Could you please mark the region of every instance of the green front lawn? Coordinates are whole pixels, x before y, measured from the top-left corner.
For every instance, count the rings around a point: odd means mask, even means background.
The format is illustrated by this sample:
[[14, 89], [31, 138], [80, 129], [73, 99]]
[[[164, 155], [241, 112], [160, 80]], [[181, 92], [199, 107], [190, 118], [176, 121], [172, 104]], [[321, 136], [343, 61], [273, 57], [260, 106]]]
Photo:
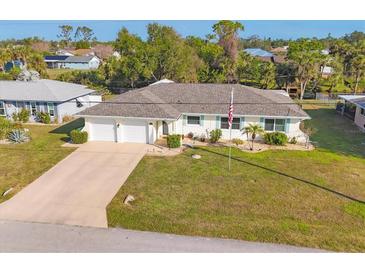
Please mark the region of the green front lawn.
[[[341, 251], [365, 251], [365, 203], [360, 201], [365, 201], [365, 158], [361, 156], [365, 149], [361, 138], [347, 139], [358, 134], [353, 127], [351, 132], [340, 130], [332, 125], [338, 117], [332, 110], [328, 111], [320, 110], [310, 110], [310, 114], [314, 119], [311, 123], [319, 130], [313, 137], [322, 148], [310, 152], [302, 151], [270, 151], [254, 154], [246, 153], [233, 148], [232, 172], [227, 171], [227, 149], [210, 147], [191, 149], [175, 157], [145, 157], [140, 163], [107, 208], [109, 226], [190, 235], [208, 236], [267, 242], [282, 243]], [[136, 200], [131, 207], [123, 205], [123, 200], [127, 194], [135, 196]], [[193, 152], [202, 155], [201, 161], [190, 158]], [[331, 149], [331, 143], [337, 147]]]
[[[81, 125], [83, 121], [76, 120], [60, 127], [44, 125], [26, 125], [24, 126], [30, 130], [32, 140], [28, 143], [15, 145], [11, 144], [7, 145], [0, 144], [0, 202], [2, 202], [15, 194], [24, 187], [30, 183], [72, 152], [74, 148], [61, 147], [65, 142], [67, 138], [67, 133], [72, 129]], [[15, 189], [8, 195], [3, 198], [2, 194], [11, 187]]]

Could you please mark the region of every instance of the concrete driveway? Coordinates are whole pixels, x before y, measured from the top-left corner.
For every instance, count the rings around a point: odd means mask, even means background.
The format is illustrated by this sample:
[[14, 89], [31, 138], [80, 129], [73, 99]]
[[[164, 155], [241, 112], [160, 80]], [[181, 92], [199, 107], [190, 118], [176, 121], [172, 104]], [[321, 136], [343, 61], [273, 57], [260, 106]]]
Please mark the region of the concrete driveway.
[[0, 205], [0, 219], [9, 220], [75, 225], [97, 227], [107, 227], [106, 207], [130, 174], [147, 151], [149, 145], [126, 143], [121, 144], [109, 142], [87, 142], [40, 177], [30, 184], [9, 200]]

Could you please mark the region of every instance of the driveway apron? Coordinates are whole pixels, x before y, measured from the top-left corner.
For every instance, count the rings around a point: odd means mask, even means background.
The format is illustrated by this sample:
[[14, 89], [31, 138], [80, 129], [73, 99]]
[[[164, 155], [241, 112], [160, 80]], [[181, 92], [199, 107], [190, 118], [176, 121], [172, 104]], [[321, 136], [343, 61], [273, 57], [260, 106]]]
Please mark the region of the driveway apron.
[[96, 227], [107, 227], [106, 207], [147, 151], [148, 145], [132, 143], [94, 142], [88, 142], [80, 147], [9, 200], [0, 205], [0, 219], [7, 220], [63, 224]]

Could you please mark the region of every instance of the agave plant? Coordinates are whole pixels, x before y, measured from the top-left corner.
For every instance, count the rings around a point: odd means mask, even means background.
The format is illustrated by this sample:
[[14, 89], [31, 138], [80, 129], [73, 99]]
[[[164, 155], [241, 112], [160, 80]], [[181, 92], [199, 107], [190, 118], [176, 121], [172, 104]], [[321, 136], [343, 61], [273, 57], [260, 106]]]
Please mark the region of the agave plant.
[[23, 143], [29, 140], [29, 136], [28, 135], [24, 130], [20, 129], [13, 129], [8, 135], [8, 140], [13, 143]]

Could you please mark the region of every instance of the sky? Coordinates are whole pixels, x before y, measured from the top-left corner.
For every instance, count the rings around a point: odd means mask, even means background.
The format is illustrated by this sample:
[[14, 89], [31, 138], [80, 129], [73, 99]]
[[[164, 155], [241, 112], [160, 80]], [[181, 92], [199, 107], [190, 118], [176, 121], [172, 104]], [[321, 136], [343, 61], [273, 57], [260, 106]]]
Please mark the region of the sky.
[[[145, 39], [147, 35], [146, 29], [146, 25], [152, 22], [156, 22], [174, 27], [183, 37], [190, 35], [202, 37], [212, 32], [212, 25], [218, 21], [195, 21], [191, 20], [181, 21], [167, 21], [155, 20], [143, 21], [139, 20], [121, 21], [104, 21], [99, 20], [81, 21], [51, 21], [47, 20], [41, 21], [20, 21], [16, 20], [8, 21], [0, 21], [0, 39], [18, 39], [36, 36], [49, 40], [57, 40], [57, 35], [59, 32], [58, 26], [64, 24], [68, 24], [75, 27], [84, 25], [93, 29], [96, 37], [101, 41], [110, 41], [115, 40], [118, 30], [124, 26], [132, 33], [136, 34]], [[239, 36], [246, 38], [253, 35], [257, 35], [263, 38], [269, 38], [276, 39], [280, 38], [289, 39], [295, 39], [301, 37], [315, 37], [319, 38], [326, 37], [330, 32], [332, 37], [339, 37], [356, 30], [365, 32], [365, 21], [342, 21], [314, 20], [308, 21], [300, 20], [296, 21], [288, 20], [263, 20], [245, 21], [239, 21], [244, 24], [245, 29]]]

